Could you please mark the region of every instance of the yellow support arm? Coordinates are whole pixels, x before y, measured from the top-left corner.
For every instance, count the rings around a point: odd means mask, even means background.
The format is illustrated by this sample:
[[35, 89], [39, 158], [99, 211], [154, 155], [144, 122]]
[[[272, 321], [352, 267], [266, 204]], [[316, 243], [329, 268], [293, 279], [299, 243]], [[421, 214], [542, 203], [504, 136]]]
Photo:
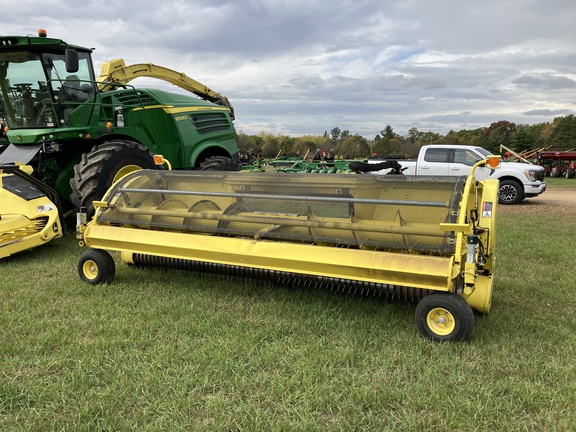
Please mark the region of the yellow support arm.
[[119, 58], [106, 62], [102, 65], [100, 75], [97, 79], [98, 85], [100, 91], [108, 91], [116, 89], [117, 85], [121, 85], [125, 85], [134, 79], [140, 77], [148, 77], [160, 79], [175, 85], [200, 97], [205, 100], [227, 107], [230, 111], [230, 115], [234, 120], [234, 111], [232, 106], [226, 97], [214, 91], [206, 86], [182, 73], [160, 66], [155, 65], [151, 63], [143, 63], [126, 66], [124, 60]]
[[533, 164], [532, 162], [521, 156], [521, 155], [502, 144], [500, 144], [500, 151], [501, 153], [503, 148], [504, 149], [509, 152], [514, 156], [519, 159], [528, 164]]

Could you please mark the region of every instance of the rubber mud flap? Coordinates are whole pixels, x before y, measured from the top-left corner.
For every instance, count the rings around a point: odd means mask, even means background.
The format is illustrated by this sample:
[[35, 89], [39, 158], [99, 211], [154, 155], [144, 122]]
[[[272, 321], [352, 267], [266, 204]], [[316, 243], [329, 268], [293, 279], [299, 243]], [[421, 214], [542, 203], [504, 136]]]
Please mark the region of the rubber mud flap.
[[0, 164], [16, 162], [23, 164], [27, 164], [38, 152], [42, 146], [42, 144], [38, 144], [27, 146], [10, 144], [0, 155]]

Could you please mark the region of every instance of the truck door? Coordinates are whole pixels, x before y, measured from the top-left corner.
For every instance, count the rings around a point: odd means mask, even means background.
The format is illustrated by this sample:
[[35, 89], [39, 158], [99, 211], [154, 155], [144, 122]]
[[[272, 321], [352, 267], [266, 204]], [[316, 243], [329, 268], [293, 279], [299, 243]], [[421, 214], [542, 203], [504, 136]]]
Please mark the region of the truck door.
[[[483, 159], [483, 157], [470, 149], [462, 148], [464, 149], [453, 149], [453, 157], [449, 165], [449, 176], [467, 176], [469, 175], [474, 164]], [[482, 175], [479, 176], [480, 173], [478, 169], [476, 172], [476, 176], [478, 180], [484, 180], [487, 176], [487, 170], [482, 177]]]
[[424, 157], [419, 161], [417, 169], [418, 175], [431, 176], [449, 176], [449, 164], [450, 148], [432, 148], [434, 147], [425, 149]]

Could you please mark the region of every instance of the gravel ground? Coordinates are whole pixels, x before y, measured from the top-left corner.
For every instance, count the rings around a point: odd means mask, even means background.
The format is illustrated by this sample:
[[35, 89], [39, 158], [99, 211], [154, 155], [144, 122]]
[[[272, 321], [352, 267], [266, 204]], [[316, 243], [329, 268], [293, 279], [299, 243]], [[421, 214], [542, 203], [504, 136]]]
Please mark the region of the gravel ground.
[[517, 205], [508, 206], [500, 205], [498, 208], [502, 214], [514, 214], [530, 212], [536, 213], [541, 212], [576, 216], [576, 181], [572, 180], [566, 180], [571, 183], [568, 187], [548, 186], [546, 191], [538, 197], [526, 199]]

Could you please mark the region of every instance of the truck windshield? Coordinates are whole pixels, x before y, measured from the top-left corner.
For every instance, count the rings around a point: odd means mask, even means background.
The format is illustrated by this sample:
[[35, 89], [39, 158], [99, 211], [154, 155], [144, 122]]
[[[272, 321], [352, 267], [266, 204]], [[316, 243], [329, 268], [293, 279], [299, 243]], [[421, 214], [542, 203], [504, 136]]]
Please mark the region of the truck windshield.
[[72, 102], [77, 105], [93, 96], [96, 92], [89, 54], [78, 52], [80, 68], [74, 75], [66, 74], [65, 59], [64, 54], [45, 53], [41, 54], [27, 51], [12, 51], [0, 53], [0, 98], [6, 122], [10, 129], [16, 129], [42, 127], [56, 127], [64, 118], [66, 109], [70, 110]]
[[485, 157], [487, 157], [495, 154], [481, 147], [474, 147], [475, 150], [479, 153]]

